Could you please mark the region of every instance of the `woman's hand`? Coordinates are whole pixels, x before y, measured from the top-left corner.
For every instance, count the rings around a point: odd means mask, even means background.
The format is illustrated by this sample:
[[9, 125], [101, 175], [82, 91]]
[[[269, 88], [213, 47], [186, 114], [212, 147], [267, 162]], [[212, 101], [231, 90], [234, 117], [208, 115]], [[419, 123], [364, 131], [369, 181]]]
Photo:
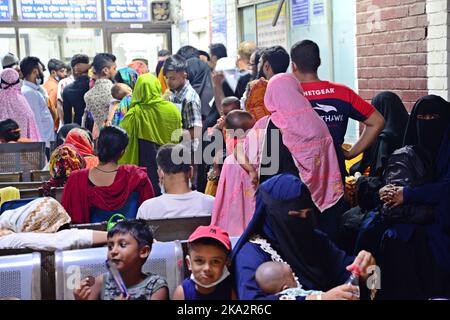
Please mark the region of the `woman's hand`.
[[359, 294], [358, 288], [355, 287], [350, 285], [345, 284], [341, 286], [334, 288], [329, 291], [322, 294], [322, 300], [359, 300]]
[[367, 280], [369, 276], [368, 269], [370, 266], [375, 266], [376, 264], [375, 258], [374, 258], [372, 254], [366, 251], [361, 251], [355, 259], [353, 263], [349, 266], [348, 265], [346, 269], [351, 272], [352, 271], [354, 267], [358, 267], [360, 271], [360, 279], [364, 281], [366, 281]]
[[381, 189], [380, 190], [379, 192], [380, 200], [386, 203], [388, 203], [392, 198], [394, 194], [396, 187], [393, 185], [387, 185]]
[[404, 188], [402, 187], [397, 187], [393, 192], [393, 193], [389, 201], [387, 202], [386, 203], [389, 208], [392, 209], [396, 208], [404, 204]]

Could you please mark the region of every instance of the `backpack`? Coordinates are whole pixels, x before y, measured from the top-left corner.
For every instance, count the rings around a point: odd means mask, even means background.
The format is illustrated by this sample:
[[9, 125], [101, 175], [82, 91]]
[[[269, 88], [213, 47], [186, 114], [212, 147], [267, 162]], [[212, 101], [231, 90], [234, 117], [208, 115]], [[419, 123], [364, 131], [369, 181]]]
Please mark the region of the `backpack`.
[[[397, 150], [389, 158], [384, 174], [385, 185], [391, 184], [400, 187], [417, 187], [432, 181], [431, 161], [429, 155], [424, 152], [417, 147], [407, 146]], [[384, 206], [382, 210], [383, 217], [390, 223], [400, 223], [427, 224], [432, 222], [434, 218], [434, 207], [426, 205], [403, 205], [394, 209], [390, 209]]]

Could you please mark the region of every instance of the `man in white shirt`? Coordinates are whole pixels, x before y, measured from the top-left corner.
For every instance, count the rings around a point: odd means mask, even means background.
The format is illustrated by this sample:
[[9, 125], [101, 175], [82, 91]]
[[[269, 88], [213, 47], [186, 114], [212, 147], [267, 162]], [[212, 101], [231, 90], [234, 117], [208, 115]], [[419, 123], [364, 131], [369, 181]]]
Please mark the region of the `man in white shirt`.
[[160, 148], [157, 155], [158, 174], [163, 195], [146, 201], [139, 207], [137, 218], [149, 220], [197, 217], [207, 216], [211, 215], [214, 203], [214, 197], [190, 190], [190, 180], [193, 174], [193, 169], [190, 163], [190, 155], [189, 151], [185, 146], [179, 145], [165, 145]]
[[47, 153], [47, 158], [49, 158], [50, 142], [55, 141], [54, 122], [48, 106], [48, 97], [45, 91], [41, 86], [43, 84], [45, 67], [39, 58], [30, 56], [23, 59], [20, 64], [20, 68], [23, 74], [24, 79], [21, 91], [28, 102], [35, 116], [37, 126], [38, 126], [42, 140], [46, 143]]

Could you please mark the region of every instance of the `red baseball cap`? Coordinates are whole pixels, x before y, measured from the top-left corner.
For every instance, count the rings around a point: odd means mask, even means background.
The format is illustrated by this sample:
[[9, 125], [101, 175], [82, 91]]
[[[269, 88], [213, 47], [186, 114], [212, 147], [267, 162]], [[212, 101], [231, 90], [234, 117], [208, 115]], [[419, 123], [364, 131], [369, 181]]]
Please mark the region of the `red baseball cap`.
[[227, 250], [231, 251], [232, 248], [230, 239], [228, 233], [220, 228], [221, 227], [213, 226], [200, 226], [192, 233], [188, 240], [189, 244], [190, 243], [202, 238], [211, 238], [216, 240], [223, 244]]

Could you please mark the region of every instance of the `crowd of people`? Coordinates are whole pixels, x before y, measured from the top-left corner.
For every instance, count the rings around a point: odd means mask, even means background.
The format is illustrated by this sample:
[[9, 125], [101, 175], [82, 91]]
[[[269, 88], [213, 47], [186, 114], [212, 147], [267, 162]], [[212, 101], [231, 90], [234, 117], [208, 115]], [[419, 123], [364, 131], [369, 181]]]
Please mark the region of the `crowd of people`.
[[[284, 47], [257, 48], [252, 42], [241, 43], [236, 60], [229, 58], [224, 44], [212, 44], [208, 53], [189, 46], [182, 47], [173, 55], [167, 50], [160, 51], [156, 71], [150, 73], [146, 59], [136, 59], [128, 66], [118, 69], [115, 55], [107, 53], [97, 54], [91, 63], [89, 56], [77, 53], [68, 65], [52, 58], [46, 67], [37, 57], [26, 57], [20, 61], [11, 53], [2, 58], [0, 101], [0, 143], [45, 142], [52, 179], [42, 186], [47, 196], [53, 188], [64, 187], [61, 205], [48, 201], [38, 207], [50, 205], [67, 214], [73, 224], [84, 224], [97, 221], [96, 210], [116, 212], [129, 207], [130, 201], [137, 201], [136, 221], [121, 221], [107, 233], [96, 233], [93, 241], [78, 241], [84, 245], [107, 244], [109, 260], [116, 264], [130, 294], [124, 295], [109, 274], [83, 280], [74, 294], [76, 299], [149, 299], [210, 300], [248, 299], [285, 300], [427, 299], [450, 296], [450, 104], [441, 97], [429, 96], [420, 99], [409, 115], [398, 94], [383, 91], [368, 103], [347, 86], [319, 79], [320, 49], [314, 41], [304, 40], [294, 45], [289, 54]], [[143, 221], [195, 217], [211, 216], [211, 225], [199, 227], [188, 240], [187, 268], [193, 273], [169, 296], [166, 280], [159, 275], [142, 273], [141, 268], [150, 254], [154, 236]], [[349, 118], [359, 121], [364, 128], [357, 142], [348, 148], [344, 146]], [[1, 216], [0, 230], [7, 230], [14, 213], [26, 216], [36, 211], [36, 204]], [[344, 283], [351, 275], [359, 277], [360, 289]], [[9, 243], [10, 232], [0, 232], [0, 243]], [[356, 177], [351, 185], [353, 201], [349, 201], [349, 177]], [[358, 157], [362, 159], [350, 167], [347, 162]], [[230, 237], [240, 238], [235, 246], [231, 246]], [[58, 234], [62, 223], [49, 231]], [[50, 75], [44, 84], [44, 72], [47, 68]], [[54, 140], [58, 148], [50, 150]]]

